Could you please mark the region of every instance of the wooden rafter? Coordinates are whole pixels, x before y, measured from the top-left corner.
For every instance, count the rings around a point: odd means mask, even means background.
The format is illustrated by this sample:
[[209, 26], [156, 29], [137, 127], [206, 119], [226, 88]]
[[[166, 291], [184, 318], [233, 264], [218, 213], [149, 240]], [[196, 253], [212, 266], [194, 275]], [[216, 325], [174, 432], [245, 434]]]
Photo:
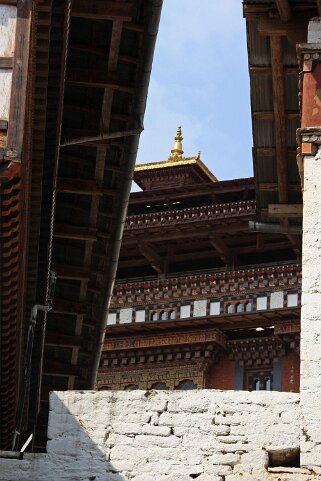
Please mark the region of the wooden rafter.
[[233, 256], [230, 250], [220, 236], [214, 235], [216, 234], [211, 234], [210, 237], [210, 243], [219, 254], [221, 258], [226, 264], [230, 264], [232, 261]]
[[141, 241], [138, 245], [139, 250], [142, 254], [148, 261], [158, 274], [163, 274], [164, 272], [164, 262], [160, 256], [153, 250], [149, 244], [142, 242]]
[[288, 181], [287, 174], [287, 148], [286, 135], [285, 106], [285, 95], [282, 51], [282, 39], [278, 36], [271, 36], [270, 39], [271, 54], [272, 74], [273, 96], [275, 130], [276, 148], [276, 161], [278, 181], [279, 203], [286, 203], [288, 199], [288, 194], [287, 185]]
[[54, 237], [79, 240], [90, 241], [95, 241], [97, 237], [97, 228], [90, 228], [70, 225], [56, 224], [54, 232]]
[[321, 16], [321, 0], [316, 0], [317, 6], [318, 8], [319, 16]]
[[58, 279], [77, 280], [89, 280], [90, 278], [94, 273], [89, 267], [77, 266], [72, 266], [64, 264], [55, 264], [53, 267], [57, 274]]
[[99, 195], [97, 196], [106, 195], [110, 195], [114, 197], [115, 193], [114, 189], [107, 187], [103, 186], [101, 182], [94, 180], [72, 179], [65, 179], [62, 178], [58, 179], [57, 190], [58, 192], [74, 194], [93, 195]]

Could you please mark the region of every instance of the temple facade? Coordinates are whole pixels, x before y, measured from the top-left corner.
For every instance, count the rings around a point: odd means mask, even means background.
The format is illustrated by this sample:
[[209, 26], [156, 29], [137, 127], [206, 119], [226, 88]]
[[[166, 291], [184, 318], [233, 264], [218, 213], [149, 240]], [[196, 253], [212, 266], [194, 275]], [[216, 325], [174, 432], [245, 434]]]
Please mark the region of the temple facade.
[[195, 157], [184, 157], [181, 128], [178, 128], [174, 146], [167, 161], [138, 165], [133, 178], [143, 191], [132, 193], [124, 232], [116, 282], [106, 328], [106, 334], [98, 377], [98, 388], [118, 390], [145, 389], [185, 389], [208, 388], [235, 390], [268, 390], [298, 392], [300, 371], [301, 241], [298, 235], [270, 232], [261, 233], [254, 222], [256, 217], [255, 184], [252, 178], [218, 181], [201, 160], [199, 151]]

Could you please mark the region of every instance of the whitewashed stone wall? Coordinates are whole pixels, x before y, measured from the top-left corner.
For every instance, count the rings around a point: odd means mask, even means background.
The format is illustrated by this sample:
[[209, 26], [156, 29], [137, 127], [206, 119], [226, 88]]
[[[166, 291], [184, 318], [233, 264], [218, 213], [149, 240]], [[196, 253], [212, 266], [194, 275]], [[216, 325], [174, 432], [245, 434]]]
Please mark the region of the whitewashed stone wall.
[[304, 158], [304, 207], [303, 230], [303, 252], [302, 256], [303, 272], [301, 326], [301, 399], [302, 423], [301, 454], [301, 465], [310, 467], [321, 466], [321, 333], [321, 198], [321, 147], [315, 157], [311, 156]]
[[195, 479], [199, 481], [274, 480], [308, 481], [315, 478], [308, 470], [276, 468], [268, 470], [268, 452], [285, 451], [299, 448], [300, 419], [299, 412], [299, 396], [293, 393], [261, 392], [243, 392], [204, 390], [196, 391], [68, 392], [51, 393], [47, 454], [25, 454], [23, 460], [0, 459], [0, 480], [5, 481], [65, 481], [179, 481]]

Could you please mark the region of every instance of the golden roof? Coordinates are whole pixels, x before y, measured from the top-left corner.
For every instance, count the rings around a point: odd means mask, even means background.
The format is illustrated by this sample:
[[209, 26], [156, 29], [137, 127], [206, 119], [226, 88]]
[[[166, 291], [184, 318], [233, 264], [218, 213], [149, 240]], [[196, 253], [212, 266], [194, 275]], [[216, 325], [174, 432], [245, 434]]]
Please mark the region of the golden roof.
[[175, 137], [175, 143], [173, 148], [167, 160], [163, 161], [156, 162], [136, 165], [135, 172], [152, 170], [159, 169], [176, 167], [181, 166], [194, 165], [200, 168], [212, 182], [217, 182], [218, 180], [205, 165], [200, 158], [200, 150], [195, 157], [183, 157], [182, 142], [183, 138], [182, 136], [181, 127], [178, 127], [177, 133]]

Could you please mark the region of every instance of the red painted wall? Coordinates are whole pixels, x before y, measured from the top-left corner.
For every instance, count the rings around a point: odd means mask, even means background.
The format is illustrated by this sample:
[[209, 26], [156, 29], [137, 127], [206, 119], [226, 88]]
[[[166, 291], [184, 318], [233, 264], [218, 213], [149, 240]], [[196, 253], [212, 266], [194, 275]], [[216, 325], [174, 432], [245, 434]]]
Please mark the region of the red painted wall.
[[303, 82], [302, 111], [301, 127], [319, 126], [321, 123], [321, 64], [317, 63], [313, 71], [304, 71]]
[[228, 357], [224, 357], [214, 366], [209, 371], [207, 384], [205, 387], [210, 389], [233, 390], [234, 388], [235, 363], [229, 360]]
[[282, 391], [289, 392], [299, 392], [300, 388], [300, 358], [298, 354], [291, 350], [283, 359], [282, 368]]

